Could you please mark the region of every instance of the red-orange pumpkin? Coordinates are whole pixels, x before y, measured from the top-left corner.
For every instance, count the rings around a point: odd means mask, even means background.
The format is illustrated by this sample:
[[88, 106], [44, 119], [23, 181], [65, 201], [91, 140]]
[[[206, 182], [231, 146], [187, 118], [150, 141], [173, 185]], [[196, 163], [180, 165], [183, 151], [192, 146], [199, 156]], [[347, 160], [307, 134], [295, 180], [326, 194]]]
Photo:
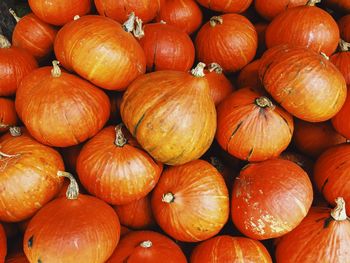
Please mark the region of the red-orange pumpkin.
[[325, 5], [341, 13], [345, 13], [346, 14], [350, 12], [350, 2], [347, 0], [324, 0]]
[[270, 49], [263, 55], [259, 69], [259, 75], [264, 87], [279, 104], [291, 114], [303, 120], [311, 122], [318, 122], [325, 121], [333, 117], [341, 108], [345, 101], [347, 93], [345, 79], [339, 70], [324, 56], [306, 48], [298, 47], [292, 47], [288, 45], [282, 45]]
[[350, 43], [344, 42], [346, 41], [341, 40], [340, 43], [340, 52], [338, 52], [334, 54], [330, 57], [330, 61], [336, 66], [343, 75], [346, 81], [346, 85], [350, 85]]
[[210, 239], [205, 241], [196, 247], [193, 251], [191, 255], [190, 263], [220, 263], [233, 262], [231, 263], [246, 262], [272, 263], [272, 259], [267, 250], [262, 243], [256, 240], [251, 239], [244, 237], [235, 237], [226, 235], [222, 235]]
[[167, 24], [172, 25], [177, 27], [186, 33], [191, 34], [197, 30], [201, 26], [202, 22], [203, 15], [201, 10], [195, 1], [196, 0], [165, 0], [161, 7], [159, 12], [156, 18], [156, 21], [159, 22], [162, 20], [166, 22]]
[[54, 68], [46, 67], [38, 69], [23, 79], [17, 91], [15, 104], [19, 116], [33, 137], [37, 140], [47, 145], [59, 147], [64, 147], [76, 145], [95, 135], [104, 125], [109, 118], [110, 110], [110, 104], [107, 95], [102, 91], [88, 82], [74, 75], [62, 72], [58, 66], [58, 61], [53, 62]]
[[146, 55], [147, 71], [172, 70], [187, 71], [191, 69], [195, 58], [195, 51], [193, 43], [190, 37], [184, 32], [174, 26], [162, 23], [151, 23], [153, 24], [148, 24], [143, 27], [144, 35], [138, 40]]
[[63, 66], [69, 70], [73, 70], [81, 76], [96, 85], [109, 90], [123, 90], [138, 76], [143, 74], [146, 69], [146, 60], [143, 50], [135, 38], [129, 33], [125, 32], [121, 24], [105, 17], [93, 15], [88, 15], [80, 18], [64, 26], [57, 34], [54, 45], [54, 49], [57, 59], [61, 62]]
[[[350, 139], [350, 114], [349, 116], [350, 108], [350, 96], [347, 96], [344, 104], [340, 111], [332, 118], [332, 124], [336, 131], [345, 137], [345, 138]], [[348, 93], [350, 93], [350, 86], [348, 86]]]
[[197, 0], [197, 2], [201, 4], [203, 6], [212, 10], [227, 13], [241, 13], [248, 9], [248, 8], [253, 1], [254, 0], [234, 0], [236, 1], [228, 0]]
[[39, 143], [29, 136], [24, 130], [22, 135], [15, 137], [8, 133], [0, 137], [0, 170], [1, 174], [0, 181], [0, 189], [3, 189], [0, 195], [0, 221], [17, 222], [29, 218], [45, 204], [57, 195], [64, 181], [56, 176], [57, 171], [64, 169], [63, 161], [60, 155], [54, 150]]
[[7, 239], [5, 231], [2, 225], [0, 223], [0, 262], [4, 262], [7, 252]]
[[299, 224], [307, 214], [312, 204], [313, 194], [311, 182], [308, 176], [303, 169], [293, 162], [281, 159], [271, 159], [260, 163], [250, 164], [241, 170], [239, 177], [237, 177], [234, 183], [231, 202], [231, 207], [232, 219], [236, 227], [245, 235], [251, 238], [260, 240], [279, 237], [289, 232]]
[[69, 177], [71, 181], [65, 197], [58, 198], [45, 205], [31, 220], [24, 234], [23, 247], [25, 253], [30, 262], [51, 262], [58, 258], [60, 262], [71, 263], [86, 263], [105, 262], [112, 254], [119, 241], [120, 233], [120, 224], [117, 216], [115, 212], [111, 207], [101, 200], [91, 196], [79, 194], [79, 189], [77, 184], [72, 175], [65, 172], [60, 171], [54, 176], [59, 177], [63, 176]]
[[329, 13], [313, 5], [319, 0], [310, 0], [306, 6], [300, 6], [288, 9], [273, 19], [267, 28], [266, 33], [266, 46], [269, 48], [283, 44], [287, 44], [296, 45], [312, 49], [317, 52], [322, 52], [327, 55], [331, 55], [336, 50], [339, 39], [339, 30], [337, 24]]
[[296, 152], [290, 151], [283, 151], [279, 156], [279, 158], [286, 160], [291, 161], [299, 165], [310, 177], [312, 174], [314, 164], [313, 160], [303, 155]]
[[35, 15], [31, 13], [21, 18], [17, 17], [13, 10], [12, 13], [15, 18], [17, 22], [13, 32], [12, 39], [13, 46], [19, 47], [25, 49], [37, 59], [40, 60], [44, 59], [50, 55], [53, 50], [53, 45], [55, 37], [56, 37], [57, 31], [54, 27], [42, 21]]
[[116, 127], [110, 126], [104, 129], [89, 141], [85, 144], [78, 157], [76, 169], [82, 184], [91, 194], [111, 204], [118, 205], [124, 205], [144, 197], [152, 190], [158, 181], [162, 170], [162, 164], [156, 162], [144, 151], [139, 146], [127, 131], [123, 131], [121, 124]]
[[[350, 204], [350, 176], [349, 172], [350, 166], [350, 144], [342, 144], [333, 147], [324, 152], [318, 159], [315, 164], [314, 171], [314, 180], [316, 184], [318, 189], [323, 195], [327, 201], [333, 205], [335, 204], [334, 201], [337, 197], [341, 196], [345, 199], [346, 203]], [[349, 216], [350, 214], [348, 210]]]
[[138, 16], [142, 21], [147, 22], [153, 20], [159, 11], [160, 7], [160, 0], [130, 0], [126, 1], [122, 0], [94, 0], [98, 12], [101, 16], [105, 16], [113, 19], [120, 23], [125, 22], [131, 12], [134, 12], [136, 16]]
[[24, 253], [25, 252], [17, 252], [19, 253], [12, 254], [7, 257], [5, 263], [29, 263], [29, 262]]
[[155, 219], [161, 228], [168, 234], [179, 241], [194, 242], [205, 240], [217, 234], [222, 228], [227, 221], [229, 214], [229, 202], [228, 191], [223, 178], [216, 168], [207, 162], [202, 160], [196, 160], [179, 166], [171, 167], [164, 171], [152, 195], [152, 207]]
[[204, 76], [203, 69], [205, 65], [200, 64], [191, 74], [185, 72], [175, 71], [161, 71], [150, 73], [140, 77], [132, 83], [124, 94], [121, 106], [121, 114], [123, 121], [128, 129], [141, 145], [152, 157], [161, 162], [172, 165], [179, 165], [197, 159], [204, 154], [211, 144], [214, 138], [216, 127], [216, 112], [214, 103], [210, 95], [208, 82]]
[[17, 121], [17, 115], [16, 113], [14, 101], [10, 99], [6, 98], [1, 98], [0, 96], [0, 133], [3, 132], [7, 131], [9, 127], [16, 125]]
[[293, 139], [295, 145], [299, 151], [309, 156], [317, 157], [327, 149], [332, 146], [338, 144], [346, 142], [346, 138], [341, 135], [335, 131], [330, 122], [325, 122], [313, 123], [297, 120], [295, 123], [295, 129]]
[[241, 15], [235, 14], [224, 14], [226, 15], [212, 17], [199, 31], [196, 38], [195, 43], [197, 59], [205, 63], [210, 63], [217, 62], [226, 72], [234, 72], [239, 70], [249, 63], [255, 57], [258, 42], [255, 28], [248, 19]]
[[340, 32], [340, 35], [343, 40], [347, 42], [350, 42], [350, 14], [344, 16], [338, 20], [338, 24]]
[[237, 79], [238, 88], [244, 88], [248, 87], [253, 89], [257, 91], [257, 92], [264, 93], [265, 91], [263, 86], [259, 77], [259, 73], [258, 72], [260, 64], [260, 59], [259, 59], [252, 62], [243, 68], [240, 72]]
[[172, 263], [186, 263], [187, 261], [185, 256], [178, 245], [173, 241], [169, 238], [163, 235], [156, 232], [150, 231], [136, 231], [128, 234], [121, 239], [116, 249], [110, 259], [105, 263], [121, 263], [125, 262], [132, 263], [165, 263], [163, 262]]
[[85, 15], [89, 13], [91, 8], [91, 0], [59, 0], [61, 1], [53, 0], [28, 0], [29, 5], [34, 14], [41, 20], [47, 23], [59, 26], [61, 26], [73, 20], [74, 16], [78, 15], [80, 16]]
[[219, 105], [217, 111], [218, 125], [216, 134], [216, 138], [221, 147], [230, 154], [242, 160], [256, 161], [260, 161], [276, 157], [287, 148], [292, 138], [293, 130], [293, 120], [292, 116], [279, 107], [274, 105], [269, 98], [262, 96], [249, 88], [245, 88], [234, 92]]
[[0, 96], [10, 96], [15, 94], [18, 86], [22, 79], [32, 71], [39, 66], [33, 56], [23, 49], [11, 46], [10, 42], [2, 35], [0, 35]]
[[292, 8], [298, 6], [306, 5], [308, 1], [309, 0], [280, 0], [276, 1], [262, 0], [255, 0], [254, 4], [255, 8], [255, 9], [258, 13], [258, 14], [267, 20], [271, 20], [281, 13], [285, 11], [287, 9]]
[[317, 207], [312, 207], [304, 220], [292, 231], [281, 238], [277, 245], [276, 254], [276, 263], [282, 263], [309, 262], [323, 262], [342, 263], [349, 262], [350, 232], [350, 219], [346, 217], [345, 203], [342, 198], [338, 198], [336, 201], [337, 206], [333, 209]]

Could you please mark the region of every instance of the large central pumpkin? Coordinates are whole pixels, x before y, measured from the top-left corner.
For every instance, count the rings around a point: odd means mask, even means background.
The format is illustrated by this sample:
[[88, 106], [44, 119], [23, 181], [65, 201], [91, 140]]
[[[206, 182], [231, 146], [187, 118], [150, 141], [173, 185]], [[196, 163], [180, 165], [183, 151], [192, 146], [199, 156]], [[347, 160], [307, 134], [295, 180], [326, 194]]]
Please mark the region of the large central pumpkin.
[[172, 71], [159, 71], [142, 76], [132, 83], [124, 95], [121, 107], [121, 115], [124, 123], [129, 130], [136, 138], [142, 147], [153, 157], [157, 160], [170, 165], [177, 165], [185, 163], [198, 158], [208, 149], [212, 142], [215, 134], [216, 126], [216, 112], [214, 103], [210, 95], [208, 83], [203, 72], [203, 63], [201, 63], [197, 69], [192, 71], [192, 75], [184, 72]]

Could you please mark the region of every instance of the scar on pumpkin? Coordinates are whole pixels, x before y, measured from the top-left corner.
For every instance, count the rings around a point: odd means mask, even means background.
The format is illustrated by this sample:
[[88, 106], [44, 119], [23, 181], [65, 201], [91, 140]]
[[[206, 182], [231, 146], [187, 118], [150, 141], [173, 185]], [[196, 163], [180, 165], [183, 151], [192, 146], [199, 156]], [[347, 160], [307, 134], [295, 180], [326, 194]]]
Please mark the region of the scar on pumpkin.
[[34, 236], [31, 236], [28, 240], [28, 247], [31, 248], [33, 247]]

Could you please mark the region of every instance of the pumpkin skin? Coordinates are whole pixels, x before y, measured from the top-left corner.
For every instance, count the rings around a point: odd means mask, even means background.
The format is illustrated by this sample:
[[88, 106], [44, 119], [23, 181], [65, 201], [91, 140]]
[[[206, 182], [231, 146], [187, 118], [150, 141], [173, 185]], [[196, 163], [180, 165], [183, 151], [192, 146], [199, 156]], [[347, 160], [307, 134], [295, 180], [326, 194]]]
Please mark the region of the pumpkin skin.
[[165, 164], [174, 165], [182, 164], [197, 159], [204, 154], [211, 144], [214, 138], [216, 127], [216, 112], [214, 103], [210, 95], [208, 83], [205, 77], [198, 77], [184, 72], [174, 71], [160, 71], [151, 73], [142, 76], [132, 83], [124, 94], [121, 106], [121, 115], [124, 123], [128, 129], [146, 151], [155, 159]]
[[340, 32], [340, 38], [347, 42], [350, 42], [350, 14], [342, 17], [338, 20], [338, 24]]
[[163, 235], [156, 232], [150, 231], [135, 231], [128, 234], [122, 238], [116, 249], [111, 257], [106, 263], [121, 263], [125, 262], [132, 263], [136, 263], [140, 262], [147, 263], [161, 263], [165, 262], [170, 263], [186, 263], [187, 261], [185, 256], [178, 245], [173, 241], [169, 238]]
[[332, 210], [324, 207], [312, 207], [304, 220], [299, 225], [299, 226], [289, 233], [281, 238], [277, 245], [276, 252], [276, 263], [282, 263], [301, 262], [327, 262], [338, 263], [349, 262], [350, 256], [349, 252], [350, 240], [350, 221], [348, 217], [342, 220], [336, 220], [331, 216]]
[[251, 262], [272, 263], [272, 259], [267, 250], [262, 243], [256, 240], [251, 239], [243, 237], [236, 237], [225, 235], [220, 235], [205, 241], [196, 247], [192, 253], [190, 263], [214, 263], [231, 262], [235, 263], [242, 262]]
[[135, 38], [129, 33], [125, 32], [121, 25], [109, 18], [93, 15], [89, 15], [80, 18], [65, 25], [57, 34], [54, 45], [54, 50], [57, 58], [66, 69], [73, 70], [81, 76], [96, 85], [105, 89], [112, 90], [124, 90], [136, 77], [145, 73], [146, 69], [146, 60], [143, 50]]
[[347, 85], [350, 85], [350, 50], [349, 52], [350, 47], [350, 43], [345, 42], [341, 40], [340, 48], [340, 52], [338, 52], [334, 54], [330, 57], [330, 61], [336, 66], [343, 75], [345, 79]]
[[15, 104], [19, 116], [33, 137], [40, 142], [50, 146], [65, 147], [76, 145], [95, 135], [102, 128], [109, 118], [110, 110], [110, 104], [107, 95], [102, 91], [88, 82], [74, 75], [59, 71], [58, 65], [54, 65], [54, 70], [58, 70], [57, 75], [51, 72], [52, 67], [45, 67], [38, 69], [24, 79], [18, 89]]
[[259, 70], [258, 72], [260, 65], [260, 59], [259, 59], [252, 62], [243, 68], [239, 73], [237, 80], [237, 84], [239, 89], [248, 87], [251, 88], [256, 91], [262, 93], [266, 92], [263, 86], [259, 77]]
[[[137, 200], [144, 197], [153, 189], [157, 182], [162, 171], [162, 164], [155, 162], [147, 153], [140, 149], [136, 141], [128, 134], [124, 131], [118, 131], [116, 140], [116, 132], [114, 127], [110, 126], [105, 128], [89, 141], [85, 144], [78, 157], [77, 164], [77, 172], [82, 185], [93, 195], [111, 204], [118, 205], [126, 204]], [[121, 129], [118, 125], [116, 129]]]
[[81, 16], [85, 15], [89, 13], [91, 8], [91, 0], [63, 0], [59, 1], [51, 0], [28, 0], [29, 5], [34, 14], [41, 20], [52, 25], [61, 26], [73, 20], [74, 16], [78, 15]]
[[23, 247], [25, 254], [30, 262], [44, 262], [87, 263], [104, 262], [110, 257], [118, 243], [120, 235], [120, 224], [117, 216], [114, 210], [104, 202], [94, 197], [86, 195], [78, 195], [78, 189], [71, 183], [69, 190], [67, 192], [67, 197], [61, 197], [54, 200], [43, 207], [31, 220], [24, 234]]
[[216, 134], [216, 138], [220, 146], [226, 151], [235, 157], [243, 160], [254, 161], [261, 161], [275, 157], [285, 150], [291, 141], [294, 127], [292, 116], [280, 108], [275, 106], [268, 98], [257, 93], [253, 89], [245, 88], [234, 92], [219, 105], [217, 110], [218, 126]]
[[[317, 160], [314, 167], [314, 180], [318, 189], [323, 195], [328, 202], [333, 205], [335, 204], [334, 201], [337, 197], [342, 196], [345, 200], [346, 203], [350, 204], [350, 177], [348, 172], [350, 167], [348, 161], [349, 160], [350, 146], [349, 144], [342, 144], [333, 147], [324, 152]], [[348, 211], [348, 215], [350, 215], [349, 210]]]
[[259, 0], [255, 0], [254, 5], [255, 9], [260, 16], [269, 21], [276, 17], [278, 15], [283, 12], [287, 9], [299, 6], [302, 6], [307, 4], [308, 0], [283, 0], [277, 1]]
[[36, 16], [32, 12], [18, 20], [13, 32], [12, 39], [13, 46], [22, 48], [26, 50], [38, 60], [43, 59], [50, 55], [53, 50], [53, 45], [55, 37], [56, 37], [57, 31], [54, 27], [42, 21]]
[[189, 242], [196, 242], [205, 240], [217, 234], [222, 228], [227, 221], [229, 214], [229, 202], [228, 191], [223, 178], [216, 168], [207, 162], [202, 160], [196, 160], [179, 166], [171, 167], [164, 171], [152, 194], [152, 206], [154, 217], [161, 228], [172, 237], [180, 241]]
[[234, 183], [231, 202], [231, 214], [233, 222], [240, 232], [246, 236], [251, 238], [260, 240], [279, 237], [289, 232], [297, 226], [307, 214], [312, 204], [313, 194], [311, 182], [308, 176], [303, 169], [293, 162], [281, 159], [271, 159], [260, 163], [250, 164], [241, 170], [239, 177], [237, 177]]
[[[345, 138], [350, 139], [350, 131], [349, 114], [348, 114], [350, 110], [350, 99], [348, 95], [343, 106], [339, 112], [332, 118], [332, 124], [336, 131], [345, 137]], [[348, 92], [350, 92], [349, 87], [348, 85]]]
[[222, 0], [197, 0], [198, 3], [205, 7], [215, 11], [227, 13], [241, 13], [247, 10], [248, 8], [251, 4], [253, 0], [240, 0], [236, 1]]
[[34, 57], [25, 50], [16, 47], [12, 47], [9, 41], [2, 35], [0, 35], [0, 96], [11, 96], [15, 94], [18, 86], [23, 78], [36, 68], [39, 67]]
[[300, 154], [296, 152], [289, 151], [285, 151], [280, 154], [279, 158], [286, 160], [291, 161], [295, 163], [299, 166], [310, 176], [312, 175], [314, 163], [313, 160], [304, 155]]
[[186, 33], [190, 35], [198, 29], [202, 23], [203, 15], [201, 10], [197, 4], [194, 0], [165, 0], [161, 7], [159, 12], [156, 18], [156, 21], [159, 22], [162, 20], [166, 22], [167, 24], [172, 25], [178, 28]]
[[9, 256], [6, 260], [5, 263], [29, 263], [29, 262], [26, 257], [24, 253], [22, 251], [21, 253], [17, 253]]
[[2, 225], [0, 223], [0, 262], [4, 262], [7, 252], [7, 239], [5, 231]]
[[208, 64], [214, 62], [218, 63], [226, 72], [234, 72], [239, 70], [249, 63], [254, 57], [256, 53], [258, 43], [256, 30], [249, 20], [241, 15], [235, 14], [226, 14], [219, 17], [212, 17], [209, 22], [202, 26], [197, 35], [195, 41], [196, 55], [198, 60]]
[[311, 122], [319, 122], [328, 120], [338, 113], [345, 101], [347, 93], [345, 79], [339, 70], [328, 60], [324, 56], [306, 48], [296, 47], [291, 47], [287, 45], [283, 45], [272, 48], [264, 53], [260, 63], [259, 75], [263, 85], [269, 94], [285, 109], [290, 113], [300, 119]]
[[126, 21], [130, 13], [134, 12], [136, 16], [140, 18], [144, 23], [146, 23], [154, 19], [159, 11], [160, 7], [160, 0], [132, 0], [124, 1], [116, 0], [118, 1], [112, 0], [94, 0], [98, 12], [101, 16], [105, 16], [111, 18], [117, 22], [122, 23]]
[[334, 145], [344, 143], [346, 142], [346, 138], [341, 135], [335, 131], [330, 122], [325, 122], [313, 123], [297, 120], [295, 124], [295, 129], [293, 138], [293, 142], [299, 151], [309, 156], [313, 157], [317, 157], [321, 154], [326, 150]]
[[0, 220], [7, 222], [18, 222], [29, 218], [44, 205], [57, 195], [61, 188], [63, 183], [62, 179], [56, 176], [57, 171], [64, 169], [63, 161], [58, 152], [37, 142], [29, 135], [27, 131], [23, 131], [21, 136], [14, 137], [8, 133], [0, 137], [0, 151], [13, 157], [0, 157], [0, 164], [1, 177], [0, 186], [1, 189], [7, 189], [1, 193]]
[[17, 124], [17, 115], [16, 113], [14, 101], [10, 99], [6, 98], [1, 98], [0, 96], [0, 133], [3, 132], [7, 131], [10, 126], [13, 126]]
[[327, 55], [331, 55], [336, 50], [339, 39], [339, 30], [337, 24], [330, 14], [323, 10], [315, 6], [300, 6], [288, 9], [273, 19], [267, 28], [265, 37], [267, 48], [269, 48], [283, 44], [287, 44], [305, 47], [313, 50], [317, 52], [322, 52]]
[[193, 64], [195, 57], [195, 51], [193, 43], [189, 36], [178, 28], [177, 27], [161, 23], [146, 24], [143, 29], [145, 34], [139, 41], [140, 44], [144, 51], [146, 56], [147, 70], [148, 71], [171, 70], [186, 71], [190, 70]]

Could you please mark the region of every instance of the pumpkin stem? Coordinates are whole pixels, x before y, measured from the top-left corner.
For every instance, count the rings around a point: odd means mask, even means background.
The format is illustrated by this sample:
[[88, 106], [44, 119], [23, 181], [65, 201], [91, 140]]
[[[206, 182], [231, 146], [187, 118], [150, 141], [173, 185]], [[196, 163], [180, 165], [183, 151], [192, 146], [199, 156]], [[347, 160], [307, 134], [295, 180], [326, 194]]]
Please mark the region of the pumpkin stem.
[[167, 193], [162, 196], [162, 202], [168, 203], [169, 204], [173, 202], [174, 202], [175, 198], [174, 194], [170, 192]]
[[347, 219], [347, 217], [345, 203], [344, 199], [341, 197], [337, 197], [335, 201], [336, 202], [336, 206], [335, 208], [331, 210], [331, 215], [334, 220], [339, 221], [343, 221]]
[[127, 32], [131, 32], [133, 31], [136, 18], [135, 13], [133, 12], [131, 12], [128, 17], [127, 21], [123, 23], [123, 29]]
[[133, 34], [137, 39], [141, 39], [145, 34], [143, 28], [143, 23], [141, 19], [137, 17], [136, 18], [136, 25], [134, 31], [133, 29]]
[[13, 16], [17, 23], [19, 22], [21, 18], [17, 16], [17, 15], [13, 9], [11, 7], [9, 10], [9, 13]]
[[9, 48], [11, 47], [11, 43], [9, 41], [4, 35], [0, 34], [0, 48]]
[[320, 53], [325, 59], [329, 60], [329, 58], [325, 53], [321, 52]]
[[79, 15], [75, 15], [73, 18], [74, 21], [78, 20], [79, 18], [80, 20], [80, 16]]
[[219, 25], [223, 24], [223, 18], [220, 16], [214, 16], [210, 18], [210, 22], [209, 22], [211, 27], [215, 27], [217, 24], [221, 24]]
[[347, 42], [341, 39], [340, 39], [339, 43], [340, 51], [344, 52], [349, 51], [350, 47], [350, 43]]
[[308, 0], [307, 4], [305, 5], [310, 6], [316, 6], [314, 5], [321, 2], [321, 0], [320, 0]]
[[209, 72], [211, 72], [215, 71], [215, 73], [220, 74], [224, 73], [223, 72], [223, 70], [221, 66], [217, 63], [210, 63], [208, 67]]
[[22, 135], [22, 132], [20, 127], [15, 126], [11, 126], [10, 128], [9, 126], [9, 131], [11, 135], [11, 136], [16, 137], [18, 137]]
[[162, 20], [161, 19], [159, 23], [164, 24], [166, 24], [166, 21]]
[[19, 155], [21, 154], [14, 154], [14, 155], [3, 153], [5, 152], [0, 151], [0, 159], [5, 158], [13, 158], [21, 156]]
[[144, 35], [142, 24], [143, 23], [141, 19], [136, 16], [134, 12], [131, 12], [128, 17], [127, 21], [123, 24], [123, 29], [127, 32], [132, 33], [136, 38], [141, 39]]
[[53, 69], [51, 71], [51, 76], [55, 78], [56, 78], [61, 76], [61, 70], [59, 66], [59, 61], [55, 60], [52, 61]]
[[115, 127], [116, 135], [115, 143], [117, 145], [115, 146], [122, 147], [127, 143], [127, 140], [124, 135], [122, 131], [122, 127], [124, 126], [122, 123], [118, 125]]
[[62, 171], [58, 171], [57, 174], [60, 177], [64, 177], [69, 178], [70, 182], [70, 183], [67, 189], [66, 194], [66, 198], [69, 200], [73, 200], [78, 199], [79, 193], [79, 187], [77, 182], [73, 176], [73, 175], [67, 172]]
[[203, 77], [205, 76], [204, 71], [204, 70], [206, 66], [207, 65], [202, 62], [199, 62], [195, 68], [191, 70], [191, 74], [196, 77]]
[[260, 97], [255, 99], [255, 104], [260, 107], [262, 108], [266, 108], [266, 107], [270, 108], [274, 106], [270, 99], [264, 96], [262, 96]]
[[144, 248], [148, 248], [152, 247], [153, 243], [151, 242], [153, 241], [148, 240], [144, 241], [140, 243], [140, 246]]

